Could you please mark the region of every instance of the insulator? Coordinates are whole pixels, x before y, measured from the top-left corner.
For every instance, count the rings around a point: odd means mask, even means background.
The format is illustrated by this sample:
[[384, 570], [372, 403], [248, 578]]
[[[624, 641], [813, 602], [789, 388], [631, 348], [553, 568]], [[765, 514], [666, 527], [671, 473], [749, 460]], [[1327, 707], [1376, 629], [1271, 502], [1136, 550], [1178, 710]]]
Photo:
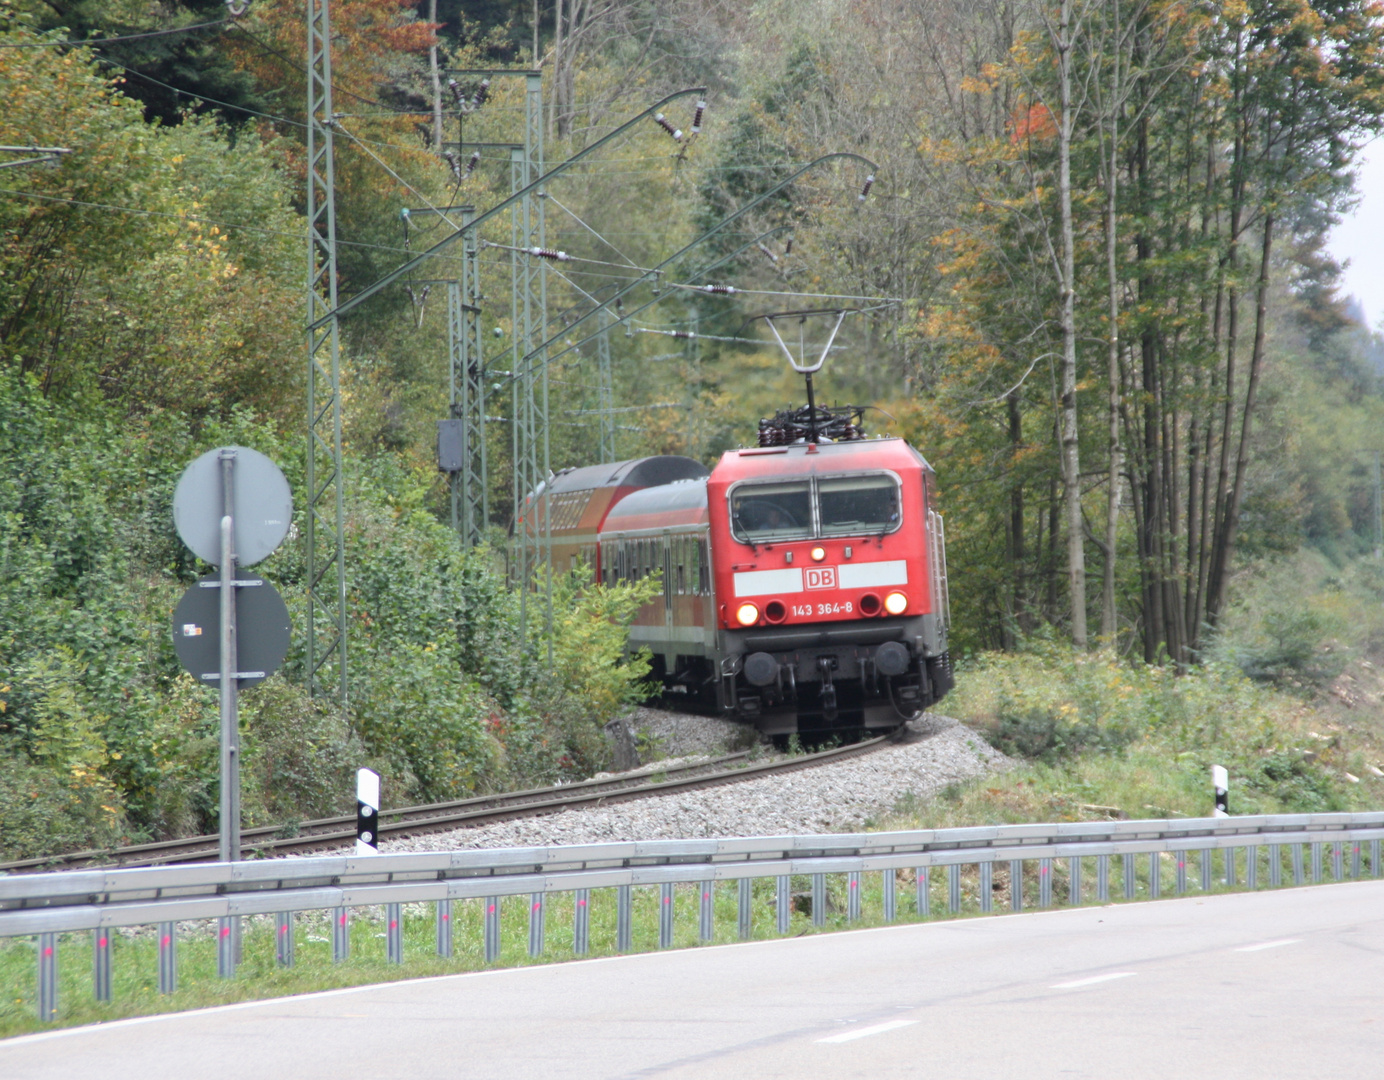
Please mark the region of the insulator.
[[723, 294], [727, 295], [735, 293], [737, 290], [732, 286], [724, 284], [709, 284], [702, 287], [702, 291], [711, 294]]
[[655, 122], [662, 128], [676, 141], [681, 141], [683, 137], [682, 131], [676, 128], [668, 122], [662, 113], [658, 113], [654, 117]]
[[772, 262], [776, 264], [778, 261], [778, 256], [773, 253], [767, 246], [762, 243], [757, 243], [758, 249]]
[[457, 155], [452, 150], [444, 150], [443, 157], [447, 162], [450, 167], [453, 174], [458, 180], [462, 179], [462, 173], [459, 161]]
[[698, 100], [691, 128], [692, 135], [699, 134], [706, 106], [705, 100]]
[[481, 81], [473, 99], [473, 108], [479, 109], [486, 102], [490, 85], [490, 80], [486, 78]]
[[472, 174], [478, 165], [481, 159], [481, 155], [479, 151], [474, 151], [469, 159], [465, 169], [465, 176], [468, 177]]
[[458, 106], [464, 104], [464, 95], [460, 84], [454, 79], [449, 79], [447, 85], [453, 96]]
[[867, 197], [873, 185], [875, 178], [873, 174], [868, 174], [863, 187], [858, 197], [858, 201], [864, 201]]
[[418, 303], [420, 307], [425, 304], [431, 289], [431, 285], [425, 285], [422, 291], [421, 298], [420, 296]]
[[672, 336], [676, 339], [692, 340], [698, 337], [696, 333], [689, 331], [673, 331]]
[[793, 246], [793, 238], [791, 237], [786, 241], [784, 254], [785, 258], [791, 254]]
[[560, 262], [565, 261], [570, 261], [572, 257], [565, 252], [559, 250], [536, 247], [524, 249], [525, 253], [533, 256]]

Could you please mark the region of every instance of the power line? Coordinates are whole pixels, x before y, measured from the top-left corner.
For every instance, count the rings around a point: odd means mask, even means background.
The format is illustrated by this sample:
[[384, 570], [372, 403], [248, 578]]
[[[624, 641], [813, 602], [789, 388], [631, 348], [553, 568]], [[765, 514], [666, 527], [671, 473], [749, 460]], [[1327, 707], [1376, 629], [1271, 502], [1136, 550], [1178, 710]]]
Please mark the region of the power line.
[[17, 49], [71, 46], [86, 47], [113, 42], [119, 42], [190, 33], [200, 30], [235, 23], [235, 19], [228, 18], [179, 28], [172, 28], [135, 34], [79, 40], [51, 40], [38, 42], [15, 44], [0, 44], [0, 49]]

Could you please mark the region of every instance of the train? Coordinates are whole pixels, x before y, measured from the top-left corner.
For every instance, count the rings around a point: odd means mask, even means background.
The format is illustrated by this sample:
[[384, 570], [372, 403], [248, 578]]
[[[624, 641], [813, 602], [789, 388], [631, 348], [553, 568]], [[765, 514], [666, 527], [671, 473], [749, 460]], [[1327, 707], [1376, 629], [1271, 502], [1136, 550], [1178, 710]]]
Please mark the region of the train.
[[859, 407], [843, 411], [811, 405], [760, 422], [759, 445], [725, 452], [711, 470], [689, 456], [661, 455], [562, 470], [528, 500], [525, 528], [548, 529], [552, 567], [610, 585], [661, 576], [661, 594], [640, 610], [630, 630], [629, 649], [647, 649], [666, 698], [743, 722], [776, 739], [895, 731], [941, 699], [954, 685], [948, 646], [949, 614], [944, 522], [938, 507], [934, 471], [922, 454], [900, 437], [865, 435]]

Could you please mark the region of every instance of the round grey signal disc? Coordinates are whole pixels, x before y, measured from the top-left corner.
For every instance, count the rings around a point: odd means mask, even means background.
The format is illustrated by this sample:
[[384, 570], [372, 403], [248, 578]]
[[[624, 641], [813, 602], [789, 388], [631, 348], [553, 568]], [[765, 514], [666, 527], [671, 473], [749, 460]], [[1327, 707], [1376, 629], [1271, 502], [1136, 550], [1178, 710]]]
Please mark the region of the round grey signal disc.
[[[254, 575], [238, 574], [237, 580], [254, 583], [236, 588], [237, 669], [246, 676], [236, 682], [241, 689], [262, 681], [279, 668], [287, 653], [290, 637], [290, 619], [284, 600], [273, 586]], [[209, 582], [219, 584], [219, 575], [209, 575], [190, 587], [176, 606], [172, 620], [173, 642], [179, 661], [201, 684], [218, 685], [220, 670], [220, 587], [208, 587]]]
[[234, 554], [238, 566], [252, 566], [272, 554], [286, 536], [292, 517], [292, 498], [288, 483], [279, 468], [267, 456], [246, 447], [227, 447], [208, 451], [192, 462], [184, 471], [174, 492], [173, 515], [178, 534], [193, 553], [210, 564], [219, 565], [221, 560], [220, 524], [223, 514], [222, 469], [221, 450], [234, 450], [233, 483]]

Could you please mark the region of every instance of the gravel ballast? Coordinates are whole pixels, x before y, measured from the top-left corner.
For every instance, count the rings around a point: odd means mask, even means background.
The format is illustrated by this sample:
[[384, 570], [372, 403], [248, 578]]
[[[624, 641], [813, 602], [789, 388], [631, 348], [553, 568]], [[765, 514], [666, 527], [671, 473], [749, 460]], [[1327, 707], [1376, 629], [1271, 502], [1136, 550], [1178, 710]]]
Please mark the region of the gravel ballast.
[[1007, 767], [1008, 759], [955, 719], [929, 714], [911, 724], [903, 741], [864, 756], [779, 775], [610, 805], [402, 839], [381, 845], [385, 853], [573, 844], [618, 841], [846, 832], [891, 809], [904, 796], [926, 797], [953, 783]]

